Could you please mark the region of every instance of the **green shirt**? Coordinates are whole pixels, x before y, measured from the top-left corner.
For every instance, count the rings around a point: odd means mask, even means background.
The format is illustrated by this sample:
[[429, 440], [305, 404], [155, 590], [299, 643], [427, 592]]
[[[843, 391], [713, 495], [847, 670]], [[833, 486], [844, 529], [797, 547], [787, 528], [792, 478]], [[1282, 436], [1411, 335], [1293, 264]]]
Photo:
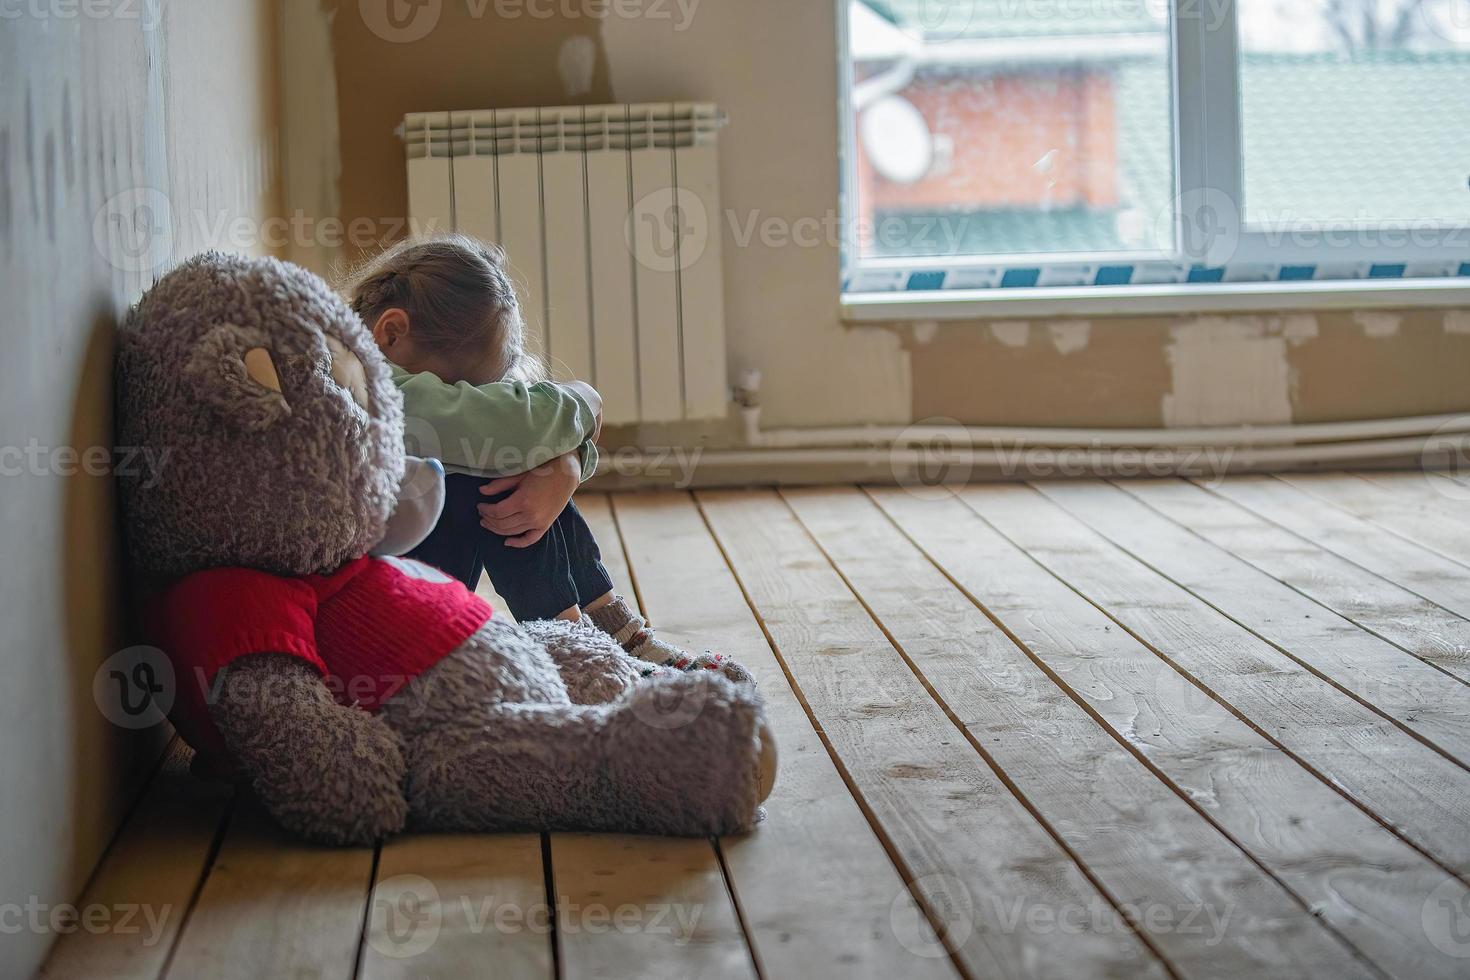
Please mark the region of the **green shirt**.
[[450, 384], [431, 372], [411, 373], [392, 365], [392, 380], [404, 397], [406, 443], [413, 454], [441, 459], [447, 471], [490, 477], [516, 475], [530, 470], [575, 449], [581, 458], [583, 480], [592, 477], [599, 458], [591, 438], [596, 428], [596, 417], [586, 401], [572, 390], [550, 382], [501, 382], [478, 385], [461, 382]]

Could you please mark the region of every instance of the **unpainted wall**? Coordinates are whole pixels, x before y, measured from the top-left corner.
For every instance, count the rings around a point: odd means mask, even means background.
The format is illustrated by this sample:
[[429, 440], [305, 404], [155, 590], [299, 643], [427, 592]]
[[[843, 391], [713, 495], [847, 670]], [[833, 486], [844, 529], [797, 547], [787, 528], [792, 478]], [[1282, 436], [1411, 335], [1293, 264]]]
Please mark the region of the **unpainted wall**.
[[[209, 3], [137, 1], [128, 4], [8, 4], [0, 39], [0, 293], [6, 298], [0, 380], [0, 653], [6, 673], [0, 696], [0, 900], [48, 907], [75, 900], [159, 746], [160, 731], [131, 732], [108, 723], [93, 699], [93, 679], [103, 661], [128, 641], [107, 448], [112, 446], [112, 336], [127, 306], [168, 262], [210, 244], [259, 251], [261, 219], [277, 210], [273, 137], [276, 113], [275, 6], [271, 0], [213, 0]], [[0, 976], [30, 977], [55, 936], [45, 931], [0, 929]]]
[[1325, 422], [1368, 418], [1444, 414], [1470, 409], [1470, 313], [1422, 310], [1397, 312], [1340, 312], [1304, 314], [892, 325], [909, 353], [914, 374], [913, 411], [915, 420], [951, 419], [973, 424], [1140, 428]]
[[[765, 426], [821, 426], [947, 418], [973, 424], [1126, 426], [1193, 425], [1345, 419], [1470, 410], [1470, 389], [1461, 382], [1470, 361], [1464, 311], [1184, 317], [846, 327], [839, 319], [838, 3], [767, 0], [633, 0], [616, 4], [535, 0], [451, 0], [420, 5], [410, 25], [384, 26], [376, 2], [322, 1], [314, 16], [331, 25], [312, 61], [335, 64], [336, 119], [341, 136], [340, 214], [388, 239], [401, 230], [406, 201], [403, 152], [393, 132], [405, 112], [533, 105], [672, 100], [714, 100], [731, 115], [721, 148], [726, 306], [731, 370], [761, 369]], [[612, 444], [719, 445], [738, 441], [734, 425], [635, 428], [608, 433]], [[320, 257], [322, 262], [360, 255], [360, 241]]]

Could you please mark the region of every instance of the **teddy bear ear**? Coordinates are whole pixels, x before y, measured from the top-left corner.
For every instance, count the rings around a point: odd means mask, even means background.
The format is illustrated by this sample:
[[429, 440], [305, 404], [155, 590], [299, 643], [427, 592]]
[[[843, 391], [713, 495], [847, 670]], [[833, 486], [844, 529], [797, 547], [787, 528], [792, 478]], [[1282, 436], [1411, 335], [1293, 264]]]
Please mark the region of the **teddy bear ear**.
[[197, 398], [210, 406], [227, 423], [249, 432], [263, 431], [291, 414], [291, 408], [283, 393], [281, 381], [266, 338], [260, 331], [226, 322], [213, 327], [201, 339], [185, 367], [186, 378]]

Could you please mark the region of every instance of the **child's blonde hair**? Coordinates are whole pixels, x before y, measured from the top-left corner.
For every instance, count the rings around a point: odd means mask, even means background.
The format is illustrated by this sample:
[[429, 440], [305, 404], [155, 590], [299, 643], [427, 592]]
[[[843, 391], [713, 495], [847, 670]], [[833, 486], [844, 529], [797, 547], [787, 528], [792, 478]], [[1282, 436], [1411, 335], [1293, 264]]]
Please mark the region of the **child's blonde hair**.
[[523, 316], [502, 248], [465, 235], [454, 234], [400, 241], [351, 271], [340, 287], [353, 308], [370, 328], [387, 309], [401, 308], [408, 314], [414, 343], [435, 356], [453, 359], [467, 355], [479, 361], [491, 350], [498, 353], [496, 380], [538, 381], [545, 375], [537, 358], [525, 350]]

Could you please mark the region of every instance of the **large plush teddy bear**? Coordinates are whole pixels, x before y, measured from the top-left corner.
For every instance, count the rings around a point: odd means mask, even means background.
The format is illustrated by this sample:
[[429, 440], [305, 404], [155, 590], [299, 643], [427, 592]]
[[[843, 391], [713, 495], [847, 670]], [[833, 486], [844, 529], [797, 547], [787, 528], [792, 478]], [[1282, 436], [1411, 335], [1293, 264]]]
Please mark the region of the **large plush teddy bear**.
[[118, 339], [117, 398], [119, 441], [165, 461], [159, 472], [121, 481], [129, 554], [150, 587], [142, 622], [175, 667], [174, 723], [207, 764], [247, 779], [279, 824], [312, 840], [361, 844], [403, 829], [444, 830], [577, 829], [696, 835], [736, 832], [752, 825], [774, 778], [774, 746], [756, 691], [707, 671], [640, 680], [640, 668], [601, 632], [571, 623], [511, 625], [458, 583], [426, 566], [399, 558], [431, 530], [442, 500], [442, 469], [404, 456], [401, 400], [384, 360], [361, 322], [320, 278], [287, 263], [209, 253], [163, 276], [130, 313]]

